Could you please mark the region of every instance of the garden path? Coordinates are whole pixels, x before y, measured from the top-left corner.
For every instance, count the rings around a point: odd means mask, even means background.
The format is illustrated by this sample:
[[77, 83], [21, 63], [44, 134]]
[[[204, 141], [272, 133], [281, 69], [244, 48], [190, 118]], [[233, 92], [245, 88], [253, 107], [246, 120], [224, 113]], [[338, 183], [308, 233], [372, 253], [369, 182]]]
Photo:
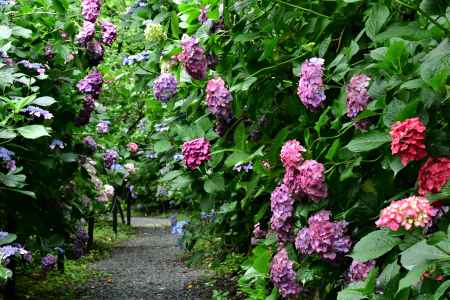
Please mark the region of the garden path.
[[93, 264], [93, 270], [103, 272], [107, 275], [88, 282], [85, 289], [81, 291], [78, 299], [129, 299], [170, 300], [187, 299], [191, 300], [202, 299], [211, 299], [210, 292], [204, 285], [198, 283], [205, 274], [202, 270], [187, 268], [180, 259], [183, 252], [176, 244], [178, 239], [170, 233], [170, 220], [158, 218], [132, 218], [132, 225], [137, 228], [137, 235], [133, 239], [123, 242], [114, 248], [111, 257]]

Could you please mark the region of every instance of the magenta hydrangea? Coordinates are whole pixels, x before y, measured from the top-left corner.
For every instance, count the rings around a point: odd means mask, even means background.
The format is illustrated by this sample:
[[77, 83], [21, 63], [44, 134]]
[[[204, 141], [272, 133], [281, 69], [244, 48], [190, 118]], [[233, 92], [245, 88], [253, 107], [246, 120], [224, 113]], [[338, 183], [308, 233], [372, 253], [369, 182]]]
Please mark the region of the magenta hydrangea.
[[323, 259], [335, 260], [338, 254], [344, 254], [348, 253], [351, 247], [351, 238], [345, 234], [347, 224], [343, 221], [337, 222], [332, 222], [330, 219], [331, 215], [330, 211], [322, 210], [309, 218], [308, 223], [309, 227], [302, 228], [298, 233], [294, 243], [297, 250], [304, 255], [310, 255], [314, 253], [319, 254]]
[[102, 2], [101, 0], [82, 0], [82, 14], [85, 20], [91, 22], [95, 22], [99, 16]]
[[310, 200], [317, 201], [321, 199], [326, 198], [328, 194], [327, 190], [327, 186], [325, 182], [324, 169], [325, 171], [324, 165], [314, 160], [307, 160], [302, 163], [298, 169], [299, 182], [302, 193]]
[[363, 111], [370, 101], [370, 97], [368, 93], [368, 88], [371, 78], [363, 74], [359, 74], [361, 75], [356, 75], [351, 78], [350, 82], [347, 86], [347, 116], [351, 118], [356, 116]]
[[355, 282], [362, 281], [366, 279], [369, 273], [375, 266], [375, 262], [374, 260], [370, 260], [365, 262], [361, 262], [354, 260], [353, 261], [350, 266], [347, 275], [347, 279], [351, 282]]
[[86, 46], [87, 50], [88, 59], [91, 65], [95, 66], [101, 63], [104, 57], [104, 49], [101, 43], [96, 40], [91, 40], [93, 41], [88, 42], [87, 47]]
[[95, 23], [89, 22], [90, 21], [85, 21], [82, 28], [81, 28], [80, 32], [76, 35], [75, 39], [77, 43], [81, 45], [85, 45], [88, 42], [94, 37], [95, 33]]
[[117, 36], [117, 29], [115, 25], [110, 22], [106, 21], [103, 21], [99, 24], [101, 25], [102, 33], [102, 42], [106, 45], [112, 45], [115, 40]]
[[189, 37], [187, 34], [183, 35], [181, 43], [182, 47], [182, 52], [179, 56], [179, 59], [182, 61], [187, 72], [192, 78], [202, 80], [206, 77], [207, 68], [207, 64], [208, 64], [204, 49], [200, 45], [198, 39], [194, 37]]
[[111, 149], [109, 149], [104, 152], [103, 157], [105, 168], [110, 169], [115, 162], [116, 162], [119, 157], [119, 155], [116, 150]]
[[299, 168], [297, 167], [287, 167], [289, 168], [285, 168], [285, 171], [283, 179], [283, 183], [288, 189], [294, 198], [299, 199], [303, 198], [304, 196], [301, 185], [300, 177], [299, 172]]
[[291, 220], [293, 214], [294, 206], [293, 208], [294, 200], [290, 193], [288, 188], [286, 185], [282, 184], [273, 191], [271, 195], [271, 208], [272, 214], [270, 222], [270, 226], [273, 231], [276, 232], [279, 243], [284, 243], [290, 239], [290, 231], [292, 227]]
[[209, 110], [216, 118], [221, 119], [227, 121], [232, 118], [231, 104], [232, 100], [232, 96], [229, 90], [225, 86], [223, 79], [219, 78], [208, 80], [206, 91], [206, 97], [207, 105]]
[[273, 258], [270, 267], [270, 278], [274, 285], [278, 290], [280, 294], [283, 298], [295, 298], [300, 294], [301, 288], [300, 284], [296, 281], [296, 273], [293, 267], [293, 262], [289, 259], [287, 251], [285, 248], [281, 248]]
[[153, 90], [155, 98], [164, 103], [170, 100], [177, 92], [177, 82], [176, 78], [172, 75], [168, 73], [162, 73], [159, 77], [154, 80], [153, 86]]
[[101, 91], [101, 89], [103, 82], [103, 77], [101, 73], [94, 68], [91, 72], [78, 82], [77, 86], [78, 90], [82, 93], [93, 95], [99, 95]]
[[94, 111], [95, 107], [95, 98], [91, 95], [86, 95], [83, 102], [83, 106], [80, 112], [75, 121], [78, 126], [85, 125], [90, 122], [91, 113]]
[[301, 153], [307, 150], [296, 140], [288, 140], [283, 146], [280, 153], [280, 157], [282, 162], [285, 167], [286, 168], [299, 166], [300, 164], [303, 160]]
[[305, 61], [301, 67], [301, 71], [300, 78], [298, 86], [298, 95], [301, 101], [309, 110], [314, 111], [321, 107], [326, 98], [324, 91], [323, 78], [323, 71], [324, 59], [315, 57]]
[[200, 166], [204, 162], [211, 158], [211, 146], [208, 140], [204, 138], [199, 138], [197, 139], [191, 140], [184, 143], [182, 147], [182, 152], [186, 166], [190, 168], [190, 169], [194, 169]]

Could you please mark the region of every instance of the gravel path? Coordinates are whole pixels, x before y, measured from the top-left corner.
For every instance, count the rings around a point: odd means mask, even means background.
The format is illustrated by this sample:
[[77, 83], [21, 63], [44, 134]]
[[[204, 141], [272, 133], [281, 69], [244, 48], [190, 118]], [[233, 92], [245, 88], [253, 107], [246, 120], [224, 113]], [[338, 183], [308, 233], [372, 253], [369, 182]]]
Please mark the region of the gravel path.
[[189, 299], [196, 300], [211, 299], [210, 290], [199, 282], [206, 272], [188, 268], [179, 260], [182, 250], [176, 246], [176, 238], [169, 233], [170, 221], [166, 219], [146, 218], [133, 218], [132, 223], [138, 230], [137, 235], [134, 239], [126, 241], [114, 248], [110, 258], [95, 263], [92, 268], [110, 275], [105, 278], [96, 279], [88, 283], [77, 299], [133, 299], [166, 300]]

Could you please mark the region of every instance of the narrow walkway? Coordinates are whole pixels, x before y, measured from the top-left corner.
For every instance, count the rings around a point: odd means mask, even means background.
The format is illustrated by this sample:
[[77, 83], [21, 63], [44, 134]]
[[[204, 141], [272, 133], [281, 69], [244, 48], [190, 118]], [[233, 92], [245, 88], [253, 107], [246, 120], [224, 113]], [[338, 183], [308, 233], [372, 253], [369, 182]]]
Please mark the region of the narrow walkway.
[[196, 300], [211, 299], [210, 291], [197, 283], [205, 272], [188, 268], [180, 261], [179, 257], [182, 253], [181, 249], [176, 246], [176, 238], [170, 234], [170, 223], [169, 219], [147, 218], [132, 218], [132, 224], [139, 229], [134, 239], [126, 241], [114, 248], [110, 258], [95, 263], [92, 269], [111, 275], [104, 278], [97, 279], [87, 283], [85, 290], [81, 291], [78, 299], [131, 299], [168, 300], [189, 299]]

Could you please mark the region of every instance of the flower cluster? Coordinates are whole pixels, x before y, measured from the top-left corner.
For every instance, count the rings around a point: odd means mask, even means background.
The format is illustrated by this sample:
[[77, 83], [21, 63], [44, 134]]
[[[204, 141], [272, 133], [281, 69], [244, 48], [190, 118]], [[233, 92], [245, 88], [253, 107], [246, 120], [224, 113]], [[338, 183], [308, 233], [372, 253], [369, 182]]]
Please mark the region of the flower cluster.
[[51, 269], [55, 268], [57, 261], [57, 257], [53, 255], [46, 255], [48, 256], [44, 256], [41, 260], [41, 267], [44, 273], [48, 273]]
[[146, 27], [144, 31], [144, 36], [146, 40], [152, 43], [155, 43], [163, 41], [167, 38], [167, 36], [162, 25], [158, 23], [152, 23], [150, 22], [146, 24]]
[[147, 50], [144, 51], [134, 55], [125, 56], [123, 59], [122, 64], [125, 65], [131, 65], [137, 62], [147, 61], [150, 57], [150, 52]]
[[251, 244], [253, 245], [257, 244], [260, 240], [265, 238], [266, 234], [266, 231], [262, 229], [261, 228], [261, 227], [259, 222], [254, 225], [253, 233], [252, 231]]
[[94, 138], [90, 136], [86, 136], [83, 140], [83, 144], [87, 146], [91, 151], [96, 151], [97, 147], [97, 146], [96, 142]]
[[109, 129], [110, 121], [100, 121], [96, 126], [97, 132], [101, 134], [105, 134], [109, 132]]
[[86, 95], [83, 102], [83, 105], [82, 109], [77, 117], [75, 121], [78, 126], [87, 124], [90, 120], [91, 114], [94, 111], [95, 107], [95, 98], [91, 95]]
[[319, 254], [322, 258], [332, 260], [336, 259], [338, 253], [343, 254], [347, 253], [350, 249], [351, 245], [351, 240], [349, 236], [345, 235], [346, 227], [346, 223], [342, 221], [338, 222], [333, 222], [330, 220], [331, 212], [324, 210], [322, 210], [309, 218], [308, 223], [309, 226], [304, 228], [299, 231], [295, 240], [295, 248], [305, 255], [310, 255], [314, 253]]
[[139, 147], [136, 143], [132, 142], [130, 143], [128, 143], [127, 146], [128, 150], [132, 153], [134, 154], [137, 153], [137, 152], [139, 148]]
[[356, 75], [351, 78], [350, 82], [347, 86], [347, 116], [351, 118], [356, 117], [359, 113], [363, 111], [369, 102], [370, 101], [370, 97], [368, 93], [368, 88], [371, 78], [363, 74], [359, 74], [361, 75]]
[[283, 146], [280, 153], [280, 157], [283, 164], [285, 168], [287, 168], [296, 167], [300, 165], [303, 160], [301, 153], [307, 150], [296, 140], [288, 140]]
[[98, 197], [97, 196], [97, 201], [101, 203], [105, 203], [112, 199], [114, 197], [115, 191], [114, 187], [108, 184], [104, 184], [102, 188]]
[[108, 45], [112, 45], [116, 38], [117, 34], [117, 29], [115, 25], [110, 22], [106, 21], [103, 21], [99, 24], [101, 25], [102, 35], [102, 40], [103, 44]]
[[397, 122], [392, 125], [390, 133], [391, 137], [391, 151], [393, 155], [398, 155], [403, 165], [405, 166], [412, 160], [419, 160], [423, 158], [427, 155], [425, 143], [424, 145], [426, 127], [417, 116], [403, 121]]
[[53, 139], [49, 146], [50, 149], [53, 150], [58, 149], [56, 148], [63, 149], [65, 148], [65, 143], [62, 141], [58, 139]]
[[23, 259], [27, 262], [31, 262], [32, 260], [32, 254], [19, 244], [14, 244], [16, 245], [8, 245], [0, 247], [0, 262], [1, 264], [8, 265], [11, 259], [15, 257], [19, 257]]
[[124, 167], [129, 174], [135, 173], [136, 171], [136, 165], [135, 167], [134, 163], [130, 162], [131, 163], [126, 163], [124, 166]]
[[44, 75], [45, 73], [45, 66], [39, 63], [33, 63], [27, 60], [22, 60], [17, 63], [18, 64], [22, 65], [26, 68], [31, 70], [35, 70], [39, 75]]
[[78, 82], [77, 87], [80, 92], [86, 94], [94, 96], [98, 96], [100, 94], [102, 85], [103, 83], [103, 77], [101, 73], [94, 68], [91, 72]]
[[402, 227], [408, 230], [414, 227], [424, 227], [430, 223], [437, 211], [433, 208], [427, 199], [423, 197], [413, 196], [400, 200], [391, 202], [389, 206], [383, 209], [380, 214], [380, 218], [376, 222], [377, 227], [383, 227], [391, 229], [393, 231], [397, 231]]
[[205, 6], [200, 9], [200, 13], [198, 17], [198, 21], [202, 24], [206, 23], [208, 20], [207, 14], [208, 10], [208, 8], [209, 7]]
[[184, 159], [186, 166], [190, 168], [190, 169], [194, 169], [200, 166], [204, 162], [211, 158], [210, 152], [211, 150], [211, 146], [208, 140], [204, 138], [200, 138], [191, 140], [184, 143], [182, 147], [182, 151]]
[[270, 222], [270, 226], [273, 231], [276, 232], [279, 243], [284, 243], [290, 239], [290, 231], [292, 226], [290, 222], [291, 218], [293, 214], [294, 206], [293, 208], [294, 200], [289, 191], [288, 187], [285, 185], [280, 185], [272, 192], [271, 197], [271, 208], [272, 214]]
[[107, 149], [103, 155], [103, 158], [105, 166], [108, 169], [110, 169], [115, 162], [116, 162], [119, 157], [119, 155], [116, 150], [110, 149], [108, 151]]
[[293, 262], [289, 260], [287, 250], [283, 248], [277, 252], [277, 253], [273, 258], [270, 267], [270, 274], [271, 280], [275, 286], [278, 290], [282, 297], [287, 298], [294, 298], [298, 296], [301, 290], [301, 286], [297, 283], [296, 278], [296, 274], [293, 267]]
[[243, 172], [248, 173], [253, 169], [253, 165], [252, 162], [250, 162], [245, 164], [241, 163], [238, 163], [234, 165], [233, 170], [239, 172], [245, 171]]
[[231, 120], [232, 116], [231, 106], [232, 98], [230, 91], [226, 88], [223, 79], [219, 78], [208, 80], [206, 91], [206, 99], [208, 108], [211, 113], [218, 119], [227, 122]]
[[82, 14], [85, 20], [91, 22], [95, 22], [97, 19], [100, 13], [101, 5], [102, 0], [82, 0]]
[[181, 43], [182, 47], [182, 52], [179, 56], [180, 60], [182, 61], [187, 72], [192, 78], [201, 80], [205, 78], [207, 70], [207, 64], [208, 64], [204, 49], [200, 45], [199, 41], [194, 37], [190, 37], [187, 35], [183, 35]]
[[429, 158], [425, 163], [419, 170], [418, 183], [419, 187], [418, 191], [421, 196], [423, 196], [427, 193], [437, 193], [441, 191], [441, 189], [447, 182], [450, 178], [450, 158], [446, 157], [437, 157], [435, 158]]
[[29, 105], [31, 106], [29, 106], [21, 110], [21, 112], [33, 117], [39, 118], [41, 117], [45, 119], [51, 119], [53, 118], [53, 114], [48, 111], [38, 107]]
[[347, 279], [351, 282], [356, 282], [365, 280], [370, 272], [375, 266], [375, 262], [374, 260], [370, 260], [365, 262], [361, 262], [357, 261], [354, 260], [351, 264], [348, 271], [347, 275]]
[[10, 171], [15, 171], [16, 169], [16, 162], [13, 158], [15, 154], [15, 153], [5, 148], [0, 146], [0, 158], [5, 164], [6, 168]]
[[298, 169], [298, 179], [301, 190], [304, 195], [313, 201], [317, 201], [321, 199], [326, 198], [328, 194], [327, 191], [327, 186], [325, 182], [324, 171], [324, 165], [314, 160], [307, 160], [303, 163], [302, 163]]
[[95, 66], [99, 64], [103, 61], [104, 53], [104, 49], [102, 44], [96, 40], [91, 40], [91, 41], [87, 43], [87, 47], [86, 48], [88, 56], [89, 61], [91, 65]]
[[309, 110], [314, 111], [321, 107], [326, 98], [324, 91], [323, 80], [322, 78], [323, 74], [323, 69], [324, 59], [320, 58], [311, 58], [304, 62], [301, 67], [301, 71], [299, 83], [297, 92], [299, 97], [301, 101]]
[[83, 45], [87, 44], [94, 37], [96, 28], [95, 27], [95, 23], [89, 22], [90, 21], [85, 21], [82, 28], [76, 36], [75, 39], [78, 44]]
[[177, 82], [176, 78], [172, 75], [168, 73], [162, 73], [159, 77], [154, 80], [153, 86], [153, 90], [155, 98], [162, 102], [166, 102], [176, 94], [177, 90]]

